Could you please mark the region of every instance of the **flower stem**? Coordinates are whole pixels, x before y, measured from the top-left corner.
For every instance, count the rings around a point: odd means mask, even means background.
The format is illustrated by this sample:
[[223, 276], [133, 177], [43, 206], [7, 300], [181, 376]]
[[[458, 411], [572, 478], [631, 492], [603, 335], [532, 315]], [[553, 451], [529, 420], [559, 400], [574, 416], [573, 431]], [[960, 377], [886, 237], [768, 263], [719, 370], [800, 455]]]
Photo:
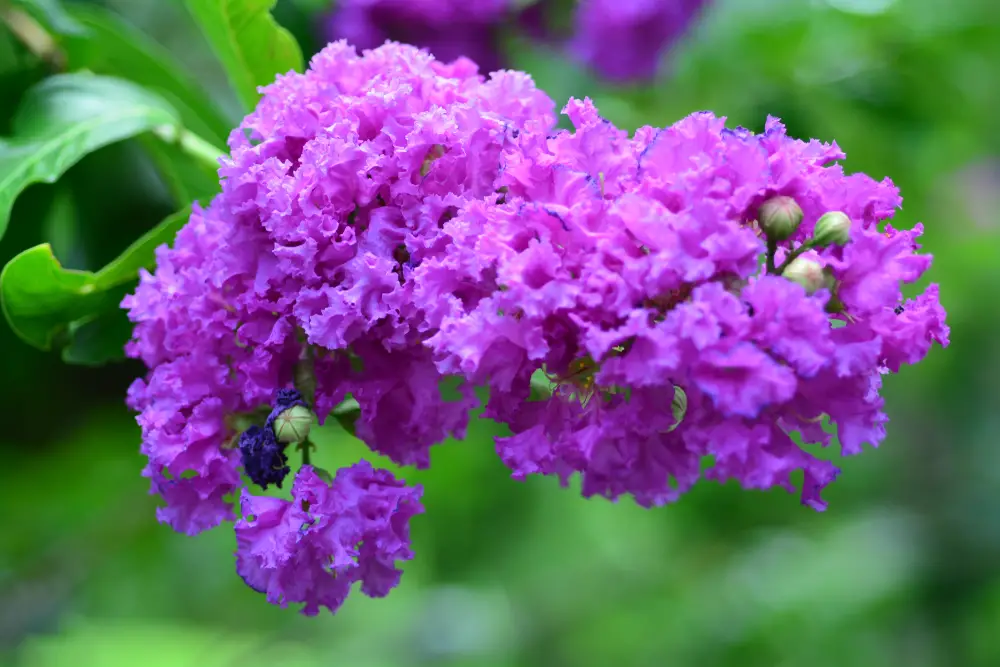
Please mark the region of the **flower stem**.
[[767, 245], [766, 270], [768, 274], [772, 274], [776, 273], [775, 262], [775, 257], [777, 250], [777, 241], [768, 237]]
[[8, 6], [4, 3], [0, 3], [0, 22], [6, 25], [8, 29], [28, 50], [45, 63], [54, 71], [62, 71], [65, 67], [65, 55], [60, 51], [56, 42], [52, 37], [41, 25], [25, 12], [17, 8]]
[[813, 247], [813, 242], [810, 240], [803, 243], [789, 253], [780, 266], [775, 269], [774, 273], [780, 275], [791, 263], [793, 261], [803, 253]]
[[302, 457], [302, 465], [311, 465], [310, 455], [313, 444], [307, 439], [298, 444], [298, 449], [300, 450]]
[[219, 159], [224, 155], [223, 151], [195, 134], [178, 126], [172, 125], [163, 125], [155, 129], [154, 133], [165, 142], [173, 144], [187, 154], [213, 170], [217, 170], [219, 166]]

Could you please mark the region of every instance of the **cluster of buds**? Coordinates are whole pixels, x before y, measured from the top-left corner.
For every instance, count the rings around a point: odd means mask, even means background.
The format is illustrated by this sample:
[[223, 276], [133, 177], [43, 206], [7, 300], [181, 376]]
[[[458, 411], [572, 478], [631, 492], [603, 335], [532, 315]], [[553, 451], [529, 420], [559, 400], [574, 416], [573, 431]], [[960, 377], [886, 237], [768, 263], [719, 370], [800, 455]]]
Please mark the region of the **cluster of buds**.
[[812, 235], [788, 252], [780, 266], [776, 265], [776, 254], [779, 243], [790, 240], [799, 229], [804, 217], [802, 209], [793, 197], [785, 196], [776, 196], [765, 201], [758, 209], [758, 224], [768, 240], [768, 251], [767, 264], [770, 273], [778, 274], [803, 287], [807, 294], [813, 294], [823, 288], [835, 292], [836, 282], [831, 271], [821, 262], [804, 254], [811, 250], [817, 251], [832, 246], [844, 246], [850, 241], [851, 219], [842, 211], [830, 211], [819, 217], [814, 226]]
[[286, 449], [287, 445], [294, 444], [302, 451], [303, 463], [308, 465], [311, 446], [308, 438], [315, 416], [297, 390], [283, 389], [278, 392], [273, 408], [262, 426], [252, 423], [239, 437], [238, 446], [240, 450], [244, 469], [253, 482], [266, 490], [268, 484], [275, 484], [279, 489], [290, 470]]

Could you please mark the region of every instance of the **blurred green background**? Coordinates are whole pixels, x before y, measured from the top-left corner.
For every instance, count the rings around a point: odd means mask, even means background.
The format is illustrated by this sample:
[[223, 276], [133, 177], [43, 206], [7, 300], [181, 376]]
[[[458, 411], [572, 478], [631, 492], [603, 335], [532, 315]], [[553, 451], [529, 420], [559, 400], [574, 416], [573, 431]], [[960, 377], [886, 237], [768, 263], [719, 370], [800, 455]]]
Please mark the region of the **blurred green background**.
[[[309, 619], [269, 605], [234, 574], [232, 529], [185, 538], [156, 523], [147, 483], [139, 476], [138, 429], [122, 403], [126, 386], [142, 369], [126, 362], [99, 369], [72, 368], [19, 342], [4, 324], [0, 330], [0, 503], [0, 662], [21, 667], [193, 666], [496, 667], [716, 666], [907, 667], [1000, 666], [1000, 401], [994, 385], [1000, 367], [1000, 134], [1000, 5], [994, 0], [731, 0], [719, 2], [681, 46], [657, 86], [611, 90], [554, 53], [510, 37], [514, 66], [528, 70], [561, 104], [569, 95], [592, 96], [607, 117], [624, 127], [667, 124], [687, 113], [707, 108], [758, 131], [768, 113], [782, 117], [793, 135], [837, 141], [848, 154], [847, 169], [894, 179], [905, 196], [897, 226], [926, 225], [925, 249], [936, 256], [929, 280], [939, 283], [952, 328], [952, 346], [886, 382], [890, 435], [881, 448], [843, 462], [844, 475], [825, 493], [831, 507], [824, 515], [809, 511], [784, 492], [761, 493], [705, 482], [675, 506], [646, 512], [629, 502], [585, 501], [553, 480], [511, 481], [491, 449], [492, 424], [476, 420], [467, 440], [437, 447], [431, 470], [405, 475], [425, 485], [427, 513], [412, 522], [416, 553], [399, 588], [383, 601], [354, 595], [338, 615]], [[137, 142], [125, 142], [89, 155], [55, 186], [34, 186], [19, 200], [0, 250], [0, 264], [28, 245], [48, 241], [69, 268], [98, 268], [172, 209], [171, 197]], [[104, 3], [173, 51], [238, 120], [235, 100], [195, 25], [175, 1], [108, 0]], [[4, 132], [22, 93], [48, 72], [0, 27], [0, 131]], [[279, 0], [276, 14], [312, 54], [316, 50], [315, 1]], [[331, 425], [320, 436], [319, 464], [331, 468], [364, 455], [363, 446]]]

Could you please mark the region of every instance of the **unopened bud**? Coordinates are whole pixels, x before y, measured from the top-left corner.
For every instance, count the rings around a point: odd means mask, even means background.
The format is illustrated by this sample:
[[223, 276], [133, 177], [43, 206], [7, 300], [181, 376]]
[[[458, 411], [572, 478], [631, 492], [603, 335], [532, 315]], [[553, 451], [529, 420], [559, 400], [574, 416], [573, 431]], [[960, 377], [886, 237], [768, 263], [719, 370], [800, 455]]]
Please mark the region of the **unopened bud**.
[[770, 240], [782, 241], [791, 237], [800, 225], [803, 217], [803, 211], [793, 198], [786, 196], [777, 196], [765, 201], [758, 210], [758, 224]]
[[821, 264], [808, 258], [798, 257], [791, 262], [782, 272], [782, 276], [791, 281], [800, 285], [805, 288], [807, 294], [812, 294], [822, 288], [827, 286], [827, 281]]
[[687, 409], [687, 396], [683, 389], [678, 386], [674, 386], [674, 397], [672, 401], [672, 411], [675, 421], [673, 425], [669, 428], [667, 432], [672, 431], [678, 427], [685, 417]]
[[308, 437], [314, 418], [313, 413], [303, 405], [294, 405], [279, 414], [274, 420], [273, 425], [276, 438], [280, 443], [297, 443], [302, 442]]
[[833, 211], [825, 214], [817, 221], [813, 236], [813, 244], [816, 248], [833, 244], [843, 246], [850, 240], [851, 219], [844, 213], [839, 211]]

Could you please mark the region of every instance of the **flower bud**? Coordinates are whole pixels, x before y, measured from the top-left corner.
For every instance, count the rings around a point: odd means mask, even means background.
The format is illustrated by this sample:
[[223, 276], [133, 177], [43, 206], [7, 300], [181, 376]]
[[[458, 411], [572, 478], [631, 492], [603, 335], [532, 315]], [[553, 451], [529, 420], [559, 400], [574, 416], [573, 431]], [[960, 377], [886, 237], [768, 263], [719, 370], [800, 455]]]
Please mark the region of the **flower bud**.
[[785, 196], [777, 196], [765, 201], [758, 210], [758, 224], [770, 240], [779, 241], [785, 240], [792, 236], [797, 229], [803, 217], [803, 211], [793, 198]]
[[312, 412], [307, 408], [301, 405], [294, 405], [278, 414], [273, 423], [274, 432], [277, 440], [282, 443], [295, 443], [302, 442], [308, 437], [314, 417]]
[[666, 432], [672, 431], [678, 427], [685, 417], [687, 409], [687, 396], [683, 389], [675, 385], [674, 388], [674, 397], [672, 401], [672, 411], [675, 422]]
[[828, 285], [823, 269], [823, 265], [813, 260], [803, 257], [798, 257], [791, 262], [782, 272], [782, 276], [791, 281], [804, 287], [807, 294], [812, 294]]
[[813, 246], [820, 247], [832, 244], [843, 246], [850, 240], [851, 219], [844, 213], [839, 211], [833, 211], [825, 214], [817, 221], [813, 236]]
[[239, 436], [238, 446], [240, 450], [244, 470], [253, 482], [266, 491], [269, 484], [274, 484], [280, 489], [284, 479], [291, 470], [287, 465], [287, 457], [284, 452], [284, 446], [279, 443], [269, 429], [252, 425]]

